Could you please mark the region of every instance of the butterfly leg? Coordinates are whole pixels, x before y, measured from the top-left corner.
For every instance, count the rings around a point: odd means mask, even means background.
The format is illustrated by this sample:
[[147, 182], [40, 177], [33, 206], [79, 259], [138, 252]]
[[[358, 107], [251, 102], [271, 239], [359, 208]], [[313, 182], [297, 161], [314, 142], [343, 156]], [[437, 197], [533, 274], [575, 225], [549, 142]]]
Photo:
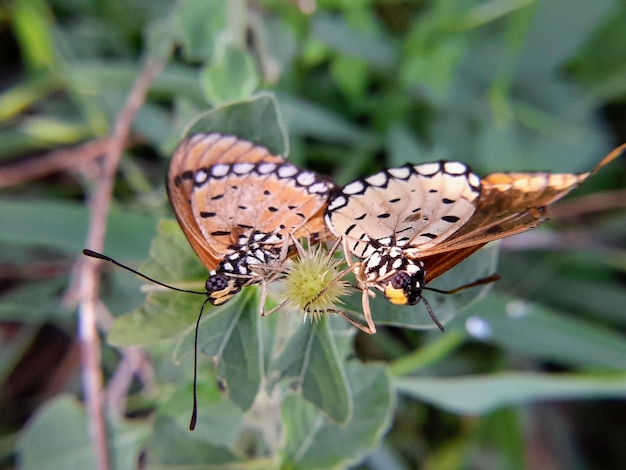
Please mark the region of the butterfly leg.
[[350, 324], [356, 327], [362, 331], [368, 334], [373, 334], [376, 332], [375, 327], [373, 331], [369, 326], [363, 325], [356, 320], [350, 317], [348, 313], [342, 310], [334, 309], [330, 308], [325, 310], [325, 313], [331, 313], [340, 315], [346, 319]]
[[346, 237], [341, 236], [340, 239], [343, 247], [343, 251], [344, 257], [347, 263], [347, 264], [351, 266], [355, 264], [352, 260], [351, 256], [350, 255], [350, 250], [348, 245], [348, 241], [347, 237]]
[[261, 283], [260, 289], [259, 310], [259, 315], [261, 316], [265, 316], [265, 305], [267, 297], [267, 283], [265, 278], [262, 278]]
[[330, 263], [340, 244], [342, 244], [342, 238], [338, 238], [331, 248], [328, 253], [328, 262]]
[[265, 279], [261, 281], [261, 293], [259, 307], [259, 315], [262, 317], [268, 316], [283, 308], [287, 304], [289, 303], [289, 300], [285, 300], [280, 303], [268, 311], [265, 310], [265, 305], [267, 297], [267, 282]]
[[286, 306], [290, 301], [288, 300], [284, 300], [278, 305], [267, 311], [264, 310], [264, 304], [261, 308], [260, 316], [264, 317], [272, 314]]
[[369, 302], [370, 290], [367, 286], [359, 284], [362, 291], [362, 307], [368, 329], [360, 328], [367, 333], [372, 334], [376, 333], [376, 328], [372, 318], [370, 304]]
[[[291, 238], [298, 253], [298, 255], [300, 259], [304, 259], [306, 257], [306, 253], [303, 246], [299, 240], [292, 234], [294, 233], [289, 233], [289, 237]], [[283, 261], [287, 256], [287, 251], [286, 253], [285, 251]], [[281, 257], [283, 256], [281, 252]]]
[[267, 281], [264, 277], [261, 281], [261, 285], [260, 288], [261, 292], [259, 302], [259, 315], [262, 317], [266, 316], [278, 310], [283, 305], [279, 305], [275, 307], [268, 312], [265, 311], [265, 306], [267, 298]]
[[302, 246], [300, 242], [294, 237], [293, 233], [290, 232], [288, 237], [285, 237], [282, 245], [279, 259], [281, 264], [288, 258], [289, 252], [290, 239], [293, 240], [295, 246], [300, 256], [302, 256], [304, 251]]

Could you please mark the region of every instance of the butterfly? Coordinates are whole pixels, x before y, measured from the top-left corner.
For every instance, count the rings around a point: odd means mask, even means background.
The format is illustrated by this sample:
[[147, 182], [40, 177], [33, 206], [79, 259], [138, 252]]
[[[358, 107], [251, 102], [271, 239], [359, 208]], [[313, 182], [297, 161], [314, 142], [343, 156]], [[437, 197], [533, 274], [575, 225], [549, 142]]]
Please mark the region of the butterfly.
[[[425, 286], [490, 242], [529, 230], [546, 220], [546, 207], [568, 193], [605, 165], [623, 153], [626, 143], [609, 154], [589, 172], [579, 174], [536, 172], [492, 173], [481, 179], [462, 162], [443, 161], [390, 168], [363, 179], [358, 179], [332, 192], [325, 215], [326, 224], [334, 235], [341, 238], [345, 256], [362, 292], [362, 306], [367, 326], [356, 325], [370, 335], [376, 332], [369, 303], [372, 290], [380, 291], [391, 303], [399, 305], [416, 305], [422, 298], [422, 289], [444, 292]], [[497, 280], [495, 275], [446, 293]], [[442, 328], [424, 299], [429, 315]], [[358, 258], [357, 262], [351, 261], [351, 256]]]
[[87, 256], [110, 262], [157, 284], [179, 292], [207, 295], [196, 322], [194, 349], [193, 409], [189, 429], [195, 429], [197, 418], [197, 362], [198, 327], [207, 301], [216, 306], [224, 304], [244, 287], [261, 283], [260, 311], [263, 316], [278, 310], [264, 311], [267, 281], [285, 274], [285, 260], [298, 252], [303, 256], [303, 250], [298, 240], [305, 237], [309, 246], [333, 238], [323, 219], [330, 192], [336, 186], [330, 180], [311, 171], [300, 169], [280, 156], [271, 154], [266, 148], [236, 137], [217, 133], [191, 135], [183, 140], [176, 149], [170, 163], [166, 184], [168, 194], [174, 213], [185, 236], [205, 267], [209, 270], [204, 292], [189, 290], [171, 286], [152, 278], [105, 255], [86, 249], [82, 252]]
[[[213, 305], [222, 305], [245, 286], [260, 283], [264, 285], [271, 273], [277, 272], [285, 258], [295, 253], [293, 239], [306, 238], [313, 244], [332, 236], [324, 224], [323, 215], [334, 183], [312, 171], [303, 170], [288, 162], [281, 156], [271, 154], [267, 149], [237, 137], [215, 133], [193, 135], [183, 140], [176, 150], [171, 161], [167, 178], [167, 190], [174, 213], [188, 241], [209, 272], [205, 287], [209, 302]], [[262, 310], [266, 289], [262, 289]]]

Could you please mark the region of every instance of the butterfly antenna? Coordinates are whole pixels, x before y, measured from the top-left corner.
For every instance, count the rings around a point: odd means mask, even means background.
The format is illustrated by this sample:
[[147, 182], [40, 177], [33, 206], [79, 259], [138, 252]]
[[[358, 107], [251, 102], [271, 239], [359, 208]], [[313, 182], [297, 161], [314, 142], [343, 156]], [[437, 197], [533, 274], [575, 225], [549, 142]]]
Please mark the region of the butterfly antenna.
[[421, 298], [433, 322], [434, 322], [441, 332], [444, 332], [445, 330], [443, 326], [436, 317], [433, 312], [429, 303], [425, 297]]
[[156, 284], [167, 288], [173, 290], [181, 292], [194, 294], [207, 295], [207, 292], [196, 291], [183, 289], [172, 286], [159, 281], [152, 278], [136, 270], [117, 261], [116, 260], [105, 255], [88, 249], [83, 249], [82, 252], [86, 256], [102, 260], [107, 261], [115, 265], [131, 272], [147, 280]]
[[197, 321], [195, 330], [194, 345], [194, 361], [193, 384], [193, 403], [192, 414], [189, 427], [189, 430], [192, 431], [195, 429], [197, 420], [197, 375], [198, 337], [198, 333], [199, 325], [203, 312], [205, 306], [209, 299], [208, 296], [202, 305]]
[[488, 284], [497, 281], [501, 279], [501, 275], [495, 273], [487, 277], [482, 278], [472, 282], [455, 288], [450, 290], [445, 290], [429, 287], [423, 287], [423, 289], [442, 294], [454, 294], [462, 290], [476, 286]]

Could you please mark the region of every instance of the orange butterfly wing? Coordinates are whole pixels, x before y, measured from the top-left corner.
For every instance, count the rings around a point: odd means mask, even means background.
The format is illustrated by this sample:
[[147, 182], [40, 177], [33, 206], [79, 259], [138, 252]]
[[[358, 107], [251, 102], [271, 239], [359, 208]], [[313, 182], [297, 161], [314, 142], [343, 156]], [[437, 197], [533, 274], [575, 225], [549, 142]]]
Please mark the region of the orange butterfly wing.
[[577, 174], [523, 173], [519, 172], [505, 173], [495, 173], [488, 175], [481, 180], [481, 193], [476, 205], [476, 211], [468, 221], [451, 236], [435, 246], [422, 250], [416, 250], [415, 255], [426, 264], [426, 281], [429, 282], [453, 267], [489, 242], [530, 230], [546, 219], [546, 206], [563, 197], [608, 163], [623, 154], [626, 149], [625, 144], [611, 152], [589, 172]]
[[239, 237], [245, 232], [259, 231], [271, 235], [262, 240], [261, 244], [282, 246], [284, 240], [292, 233], [296, 238], [307, 237], [315, 241], [327, 238], [329, 234], [322, 218], [328, 194], [333, 184], [312, 172], [303, 171], [285, 161], [282, 157], [270, 154], [267, 149], [235, 137], [216, 134], [197, 134], [186, 139], [179, 145], [171, 161], [167, 181], [167, 190], [175, 215], [189, 242], [203, 263], [210, 271], [215, 269], [224, 258], [224, 253], [239, 244]]

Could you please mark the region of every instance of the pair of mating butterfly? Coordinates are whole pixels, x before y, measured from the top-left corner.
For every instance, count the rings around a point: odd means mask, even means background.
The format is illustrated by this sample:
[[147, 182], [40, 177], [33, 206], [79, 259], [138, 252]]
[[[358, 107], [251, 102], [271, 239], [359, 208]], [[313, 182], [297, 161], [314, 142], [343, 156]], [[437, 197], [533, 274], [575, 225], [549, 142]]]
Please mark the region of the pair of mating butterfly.
[[[413, 305], [419, 302], [425, 285], [459, 263], [489, 242], [534, 228], [545, 219], [546, 206], [562, 197], [626, 149], [626, 144], [613, 151], [589, 172], [580, 174], [520, 173], [493, 173], [481, 179], [461, 162], [440, 162], [391, 168], [338, 188], [328, 179], [313, 172], [301, 169], [261, 147], [235, 137], [213, 133], [193, 135], [181, 143], [171, 161], [167, 182], [168, 193], [176, 216], [189, 242], [209, 272], [205, 292], [188, 291], [165, 285], [92, 250], [83, 250], [86, 255], [110, 261], [156, 283], [176, 290], [206, 295], [205, 304], [222, 305], [245, 286], [266, 283], [281, 273], [283, 261], [296, 252], [304, 255], [298, 239], [305, 238], [311, 243], [322, 243], [336, 238], [335, 249], [341, 243], [349, 266], [334, 279], [353, 271], [362, 294], [362, 306], [367, 325], [363, 325], [340, 311], [351, 323], [369, 334], [376, 332], [369, 304], [370, 290], [379, 290], [394, 304]], [[196, 385], [197, 349], [194, 358], [194, 402], [190, 430], [195, 428], [197, 413]], [[494, 280], [493, 276], [448, 292]], [[442, 329], [429, 307], [425, 302], [432, 319]], [[263, 310], [265, 288], [260, 306]]]
[[[168, 194], [177, 218], [190, 244], [209, 271], [205, 293], [210, 304], [221, 305], [246, 286], [266, 283], [288, 257], [301, 250], [298, 240], [305, 237], [311, 244], [335, 239], [342, 244], [348, 267], [343, 274], [352, 271], [362, 292], [362, 306], [367, 325], [363, 325], [341, 311], [351, 323], [370, 334], [376, 331], [369, 304], [370, 290], [379, 290], [393, 304], [412, 305], [419, 303], [425, 285], [459, 263], [489, 242], [534, 228], [545, 219], [546, 206], [562, 197], [622, 152], [624, 145], [609, 154], [590, 172], [578, 174], [523, 173], [493, 173], [481, 179], [464, 163], [443, 161], [388, 169], [338, 188], [329, 179], [308, 170], [303, 170], [253, 143], [230, 136], [212, 133], [192, 135], [180, 144], [171, 161], [167, 182]], [[475, 285], [494, 280], [493, 276], [470, 284]], [[431, 317], [442, 328], [425, 301]]]
[[[253, 143], [230, 136], [212, 133], [192, 135], [180, 144], [171, 161], [167, 182], [168, 194], [176, 216], [189, 242], [209, 272], [205, 293], [210, 304], [222, 305], [245, 286], [267, 282], [285, 260], [300, 248], [298, 240], [304, 237], [312, 244], [335, 238], [342, 243], [345, 256], [362, 292], [362, 306], [367, 326], [358, 323], [342, 312], [351, 323], [370, 334], [376, 331], [369, 304], [370, 291], [375, 288], [394, 304], [413, 305], [419, 302], [425, 285], [459, 263], [489, 242], [534, 228], [545, 219], [546, 206], [562, 197], [624, 151], [623, 145], [605, 157], [591, 172], [578, 174], [522, 173], [493, 173], [481, 179], [464, 163], [444, 161], [391, 168], [338, 188], [328, 179], [311, 171], [303, 170]], [[470, 284], [475, 285], [494, 280], [493, 276]], [[109, 259], [86, 249], [88, 255]], [[425, 303], [437, 326], [441, 326]]]

